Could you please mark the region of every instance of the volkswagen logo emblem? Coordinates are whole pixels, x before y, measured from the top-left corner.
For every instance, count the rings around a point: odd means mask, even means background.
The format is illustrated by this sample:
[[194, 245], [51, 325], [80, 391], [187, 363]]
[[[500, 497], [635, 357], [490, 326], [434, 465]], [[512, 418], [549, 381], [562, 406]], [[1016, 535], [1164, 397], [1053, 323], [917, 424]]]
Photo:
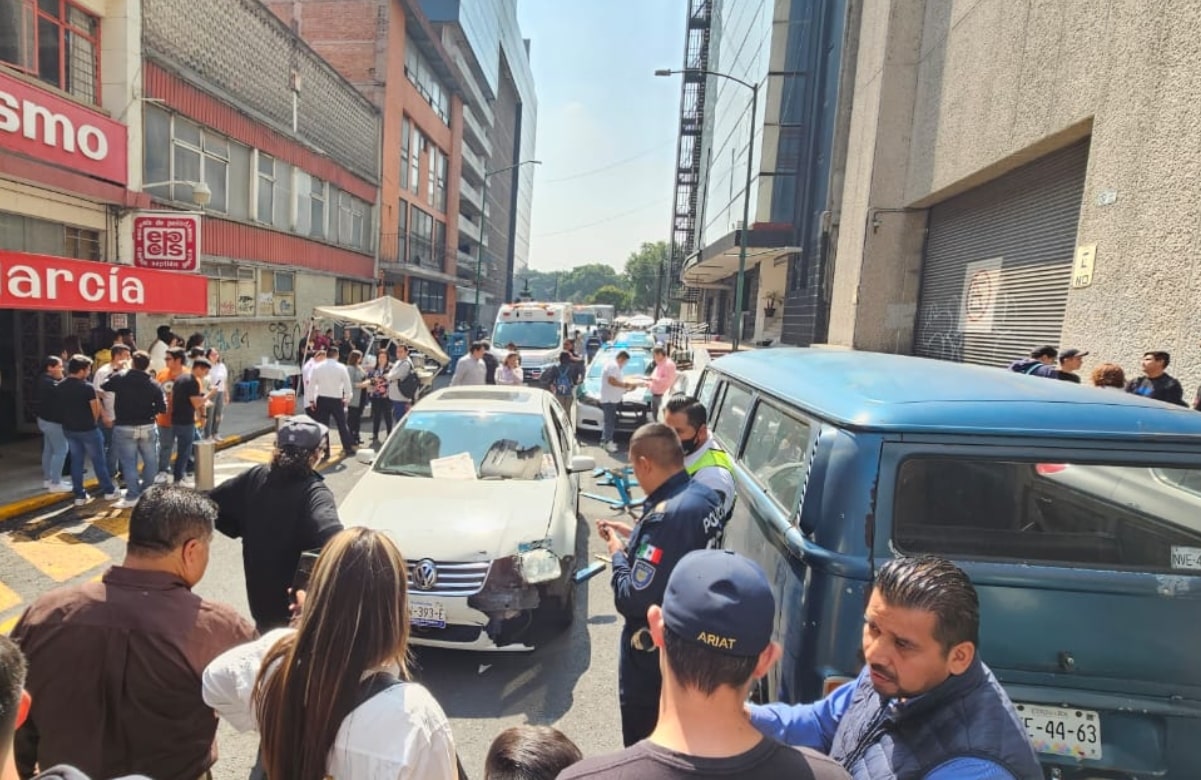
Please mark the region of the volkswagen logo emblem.
[[436, 563], [430, 559], [423, 559], [414, 566], [412, 572], [412, 579], [414, 587], [420, 590], [433, 590], [437, 583], [438, 575]]

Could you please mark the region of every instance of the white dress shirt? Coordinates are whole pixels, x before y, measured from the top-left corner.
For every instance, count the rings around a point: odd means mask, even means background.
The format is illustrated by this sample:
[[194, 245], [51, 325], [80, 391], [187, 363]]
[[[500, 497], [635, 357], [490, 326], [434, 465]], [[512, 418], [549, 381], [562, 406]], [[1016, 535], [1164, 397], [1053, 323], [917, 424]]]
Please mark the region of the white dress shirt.
[[[427, 689], [417, 683], [404, 683], [389, 688], [356, 707], [341, 723], [328, 757], [327, 775], [336, 779], [373, 780], [457, 780], [457, 760], [449, 722], [441, 708]], [[232, 648], [212, 661], [203, 673], [203, 700], [241, 733], [258, 729], [252, 692], [263, 660], [270, 648], [295, 629], [284, 628], [272, 631], [252, 642]], [[398, 672], [395, 667], [385, 671]]]
[[486, 385], [486, 366], [482, 359], [473, 358], [469, 355], [465, 355], [457, 361], [455, 372], [451, 382], [451, 386], [464, 385]]
[[608, 363], [603, 370], [601, 378], [600, 399], [601, 403], [621, 403], [629, 389], [623, 385], [619, 386], [611, 384], [610, 379], [620, 382], [625, 382], [622, 369], [614, 359]]
[[338, 361], [327, 358], [314, 366], [311, 373], [310, 384], [311, 398], [333, 398], [339, 400], [349, 400], [354, 392], [346, 367]]

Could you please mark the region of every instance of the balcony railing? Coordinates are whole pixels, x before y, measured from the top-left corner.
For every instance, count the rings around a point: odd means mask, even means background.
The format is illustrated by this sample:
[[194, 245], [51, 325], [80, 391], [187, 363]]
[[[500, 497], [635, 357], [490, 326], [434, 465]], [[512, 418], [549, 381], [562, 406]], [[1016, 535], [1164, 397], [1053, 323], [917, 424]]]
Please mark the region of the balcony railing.
[[458, 220], [459, 233], [468, 237], [478, 243], [481, 241], [481, 233], [479, 225], [460, 213]]
[[483, 203], [483, 194], [481, 190], [471, 185], [465, 179], [460, 182], [460, 199], [461, 203], [465, 201], [475, 207], [472, 213], [478, 213], [482, 211]]
[[464, 106], [463, 110], [464, 126], [482, 148], [487, 156], [491, 156], [492, 148], [486, 130], [469, 107]]
[[408, 262], [407, 254], [408, 240], [408, 233], [393, 233], [391, 234], [381, 234], [380, 239], [379, 258], [382, 265], [399, 265]]
[[463, 169], [464, 173], [474, 172], [476, 178], [482, 181], [486, 169], [484, 160], [465, 144], [461, 147], [462, 151]]

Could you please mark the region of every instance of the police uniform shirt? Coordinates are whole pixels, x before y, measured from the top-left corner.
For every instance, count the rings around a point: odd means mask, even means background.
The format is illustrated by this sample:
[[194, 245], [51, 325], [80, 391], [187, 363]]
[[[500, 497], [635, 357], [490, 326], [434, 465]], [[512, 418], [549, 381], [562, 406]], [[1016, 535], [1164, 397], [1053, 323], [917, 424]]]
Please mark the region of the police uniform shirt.
[[[732, 511], [736, 495], [734, 478], [731, 471], [720, 466], [704, 466], [691, 475], [694, 480], [709, 487], [720, 495], [725, 515], [728, 516]], [[685, 468], [690, 471], [694, 465], [708, 454], [710, 450], [722, 450], [710, 436], [703, 444], [685, 458]]]
[[612, 557], [612, 583], [616, 607], [630, 625], [645, 626], [648, 606], [661, 604], [668, 577], [676, 563], [688, 552], [717, 546], [724, 517], [720, 497], [712, 489], [691, 479], [682, 469], [647, 497], [643, 515], [633, 529], [626, 549], [617, 551]]

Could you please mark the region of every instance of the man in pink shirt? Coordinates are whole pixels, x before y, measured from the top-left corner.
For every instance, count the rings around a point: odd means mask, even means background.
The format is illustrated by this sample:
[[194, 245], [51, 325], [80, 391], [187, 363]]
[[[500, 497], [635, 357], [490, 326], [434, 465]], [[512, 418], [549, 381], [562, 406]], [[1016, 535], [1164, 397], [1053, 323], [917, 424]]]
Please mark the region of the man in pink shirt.
[[665, 347], [657, 346], [653, 349], [654, 367], [648, 383], [649, 388], [652, 395], [652, 421], [658, 421], [663, 396], [673, 385], [677, 375], [677, 369], [675, 364], [668, 355]]

